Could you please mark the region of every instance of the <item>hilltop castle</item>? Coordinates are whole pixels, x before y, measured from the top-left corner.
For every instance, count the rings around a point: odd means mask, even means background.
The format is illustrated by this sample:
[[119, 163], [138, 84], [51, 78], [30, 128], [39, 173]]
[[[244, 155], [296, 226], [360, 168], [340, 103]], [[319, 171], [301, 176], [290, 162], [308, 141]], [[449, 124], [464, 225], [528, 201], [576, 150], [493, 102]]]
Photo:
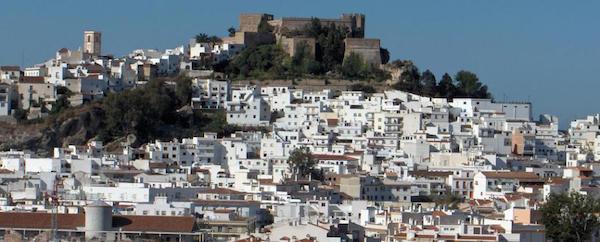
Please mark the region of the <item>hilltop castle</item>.
[[[294, 55], [297, 47], [301, 44], [306, 45], [310, 53], [314, 55], [317, 41], [313, 38], [300, 36], [293, 36], [288, 33], [301, 30], [313, 21], [313, 17], [282, 17], [276, 20], [272, 14], [260, 13], [242, 13], [239, 18], [239, 27], [234, 36], [223, 39], [225, 43], [249, 45], [276, 43], [280, 44], [285, 51], [290, 55]], [[365, 39], [365, 15], [356, 13], [346, 13], [335, 19], [323, 18], [318, 18], [323, 26], [333, 25], [346, 28], [349, 32], [345, 40], [345, 57], [352, 53], [356, 53], [360, 55], [365, 62], [377, 66], [381, 64], [380, 49], [380, 39]], [[261, 31], [261, 25], [267, 25], [270, 30], [269, 32]]]

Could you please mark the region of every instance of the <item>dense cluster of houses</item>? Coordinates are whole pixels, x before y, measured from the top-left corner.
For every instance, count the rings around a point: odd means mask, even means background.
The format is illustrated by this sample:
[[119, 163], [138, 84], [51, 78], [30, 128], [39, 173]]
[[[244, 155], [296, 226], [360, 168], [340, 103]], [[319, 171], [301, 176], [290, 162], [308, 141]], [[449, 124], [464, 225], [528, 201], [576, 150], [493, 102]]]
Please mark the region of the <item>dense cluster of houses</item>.
[[[542, 241], [545, 235], [538, 208], [551, 193], [576, 192], [592, 195], [598, 194], [596, 183], [600, 152], [600, 115], [572, 121], [568, 132], [559, 131], [557, 117], [542, 115], [538, 121], [532, 119], [531, 103], [495, 102], [489, 99], [456, 98], [452, 100], [424, 97], [396, 90], [367, 94], [357, 91], [336, 92], [325, 90], [310, 92], [283, 86], [236, 86], [228, 81], [197, 79], [197, 93], [218, 93], [205, 96], [206, 102], [198, 104], [197, 108], [225, 110], [228, 124], [250, 127], [262, 127], [261, 131], [239, 131], [227, 137], [219, 137], [214, 133], [206, 133], [202, 136], [151, 142], [135, 149], [124, 142], [122, 152], [107, 153], [101, 142], [91, 141], [88, 145], [54, 149], [53, 157], [38, 157], [30, 152], [13, 150], [0, 153], [0, 217], [20, 219], [0, 219], [1, 236], [20, 236], [28, 238], [53, 235], [62, 238], [136, 239], [143, 238], [160, 240], [247, 241], [277, 240], [286, 241], [428, 241], [443, 240], [466, 241]], [[288, 159], [292, 150], [308, 148], [315, 163], [314, 168], [324, 174], [320, 179], [294, 174]], [[87, 216], [105, 216], [100, 224]], [[457, 203], [439, 203], [449, 198], [455, 199]], [[54, 228], [50, 221], [57, 218]]]
[[[127, 240], [182, 241], [279, 241], [284, 242], [341, 241], [544, 241], [546, 232], [540, 221], [539, 208], [551, 193], [577, 192], [597, 196], [600, 165], [600, 114], [573, 121], [567, 131], [559, 131], [558, 117], [543, 115], [534, 121], [531, 102], [497, 102], [490, 99], [457, 98], [451, 99], [425, 97], [395, 90], [373, 93], [328, 90], [308, 91], [290, 86], [237, 85], [228, 80], [194, 77], [192, 108], [225, 111], [227, 123], [245, 128], [224, 138], [212, 133], [171, 140], [158, 140], [135, 148], [125, 141], [120, 152], [108, 152], [101, 141], [90, 141], [86, 146], [55, 147], [52, 157], [40, 157], [28, 151], [14, 150], [0, 152], [0, 240], [41, 240], [53, 238], [71, 241], [95, 239], [102, 241]], [[209, 57], [216, 62], [239, 53], [244, 43], [209, 44], [193, 41], [187, 46], [164, 51], [137, 50], [122, 58], [100, 55], [100, 32], [85, 32], [83, 50], [60, 49], [54, 59], [24, 70], [17, 67], [0, 67], [0, 115], [9, 115], [14, 102], [38, 116], [61, 95], [58, 90], [65, 87], [75, 94], [69, 97], [72, 104], [102, 97], [105, 92], [131, 88], [152, 77], [173, 75], [184, 69], [194, 71], [193, 62]], [[290, 26], [311, 19], [285, 18], [276, 21], [267, 15], [242, 15], [240, 29], [231, 39], [251, 40], [256, 27], [265, 18], [275, 26]], [[296, 149], [308, 149], [319, 177], [296, 175], [288, 158]], [[364, 16], [344, 15], [341, 19], [326, 21], [353, 26], [357, 32], [364, 31]]]
[[244, 45], [226, 44], [216, 44], [198, 43], [194, 40], [188, 45], [162, 51], [150, 49], [143, 49], [135, 50], [126, 56], [120, 58], [116, 58], [110, 55], [101, 55], [101, 32], [85, 31], [83, 41], [83, 49], [73, 50], [65, 48], [58, 50], [55, 57], [47, 61], [22, 70], [19, 66], [0, 66], [0, 117], [9, 117], [17, 110], [27, 110], [29, 119], [44, 117], [60, 97], [66, 97], [71, 106], [77, 106], [86, 102], [102, 98], [111, 92], [117, 92], [143, 85], [149, 80], [160, 77], [172, 77], [180, 74], [184, 69], [189, 76], [196, 76], [209, 75], [200, 71], [202, 58], [213, 58], [217, 61], [231, 58], [240, 51]]

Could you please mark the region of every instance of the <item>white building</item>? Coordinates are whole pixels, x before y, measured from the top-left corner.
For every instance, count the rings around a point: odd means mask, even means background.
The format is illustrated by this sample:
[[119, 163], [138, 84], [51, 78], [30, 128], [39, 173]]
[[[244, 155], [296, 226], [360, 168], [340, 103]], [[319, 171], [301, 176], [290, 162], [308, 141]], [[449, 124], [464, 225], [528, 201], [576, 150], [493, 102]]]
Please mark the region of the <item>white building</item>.
[[228, 124], [243, 126], [265, 126], [269, 125], [271, 114], [271, 110], [267, 102], [261, 96], [259, 88], [255, 87], [247, 87], [238, 89], [232, 91], [232, 100], [227, 102], [227, 120]]
[[192, 80], [192, 108], [199, 109], [226, 109], [226, 102], [230, 100], [231, 94], [231, 81], [227, 80], [223, 80], [203, 79], [196, 78]]

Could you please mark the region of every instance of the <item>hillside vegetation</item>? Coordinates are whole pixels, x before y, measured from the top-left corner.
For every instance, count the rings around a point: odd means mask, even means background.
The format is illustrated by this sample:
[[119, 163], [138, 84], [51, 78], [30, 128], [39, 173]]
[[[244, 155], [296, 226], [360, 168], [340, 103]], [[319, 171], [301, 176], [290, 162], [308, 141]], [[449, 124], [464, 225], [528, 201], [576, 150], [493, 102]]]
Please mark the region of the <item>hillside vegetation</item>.
[[174, 79], [174, 85], [170, 84], [164, 80], [151, 80], [145, 86], [117, 93], [112, 93], [102, 100], [97, 101], [77, 107], [68, 107], [43, 119], [31, 122], [14, 125], [5, 124], [0, 127], [0, 149], [5, 150], [13, 148], [31, 150], [41, 154], [50, 154], [53, 147], [63, 147], [71, 144], [82, 145], [92, 139], [102, 141], [108, 144], [121, 141], [128, 135], [133, 135], [137, 138], [134, 146], [158, 139], [167, 140], [177, 137], [186, 137], [199, 135], [203, 132], [216, 132], [222, 136], [240, 129], [238, 127], [227, 125], [224, 111], [208, 112], [202, 112], [191, 109], [188, 104], [191, 93], [190, 80], [182, 76]]

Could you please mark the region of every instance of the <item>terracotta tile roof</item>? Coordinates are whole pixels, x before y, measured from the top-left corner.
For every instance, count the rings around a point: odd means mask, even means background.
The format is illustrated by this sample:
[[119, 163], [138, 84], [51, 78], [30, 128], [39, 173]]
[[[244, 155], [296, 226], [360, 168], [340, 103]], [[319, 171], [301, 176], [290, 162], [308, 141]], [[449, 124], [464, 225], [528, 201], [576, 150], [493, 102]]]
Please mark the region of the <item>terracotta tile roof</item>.
[[445, 212], [437, 210], [432, 212], [432, 216], [437, 217], [449, 216], [445, 213]]
[[259, 184], [262, 185], [275, 185], [275, 184], [272, 179], [259, 179]]
[[448, 177], [453, 174], [453, 172], [447, 171], [430, 171], [422, 170], [418, 170], [416, 171], [409, 171], [408, 174], [411, 175], [418, 177]]
[[0, 70], [5, 71], [20, 71], [20, 67], [18, 66], [0, 66]]
[[423, 229], [428, 230], [440, 231], [439, 230], [439, 228], [437, 226], [431, 225], [425, 225], [424, 224]]
[[128, 215], [126, 216], [113, 216], [113, 227], [120, 228], [124, 231], [142, 231], [165, 232], [169, 232], [190, 233], [194, 231], [195, 227], [195, 221], [193, 217], [189, 216], [134, 216]]
[[44, 83], [44, 77], [30, 76], [24, 76], [18, 81], [21, 83]]
[[196, 167], [192, 168], [192, 173], [210, 173], [210, 170], [206, 169], [198, 168], [199, 167]]
[[475, 199], [473, 205], [484, 206], [489, 206], [493, 205], [493, 201], [491, 200], [479, 199]]
[[[21, 212], [0, 212], [0, 227], [5, 228], [17, 228], [40, 229], [51, 229], [51, 213]], [[83, 214], [58, 214], [57, 218], [58, 224], [58, 229], [74, 230], [78, 227], [84, 226], [85, 222], [85, 218]]]
[[222, 188], [208, 188], [206, 189], [202, 189], [204, 190], [200, 191], [200, 194], [222, 194], [239, 195], [243, 195], [248, 193], [237, 191], [232, 189]]
[[[141, 231], [191, 233], [195, 228], [195, 221], [193, 217], [181, 216], [113, 216], [113, 227], [122, 229], [124, 231]], [[51, 213], [18, 212], [0, 212], [0, 228], [17, 228], [40, 229], [49, 229], [51, 226]], [[59, 229], [71, 230], [75, 230], [79, 227], [85, 227], [85, 214], [58, 214], [57, 219]]]
[[327, 119], [327, 125], [330, 127], [334, 127], [338, 125], [339, 120], [337, 119]]
[[364, 154], [364, 151], [352, 151], [354, 152], [349, 152], [345, 154], [347, 155], [360, 155]]
[[540, 180], [540, 179], [536, 174], [531, 172], [509, 171], [483, 171], [485, 172], [481, 172], [488, 178], [500, 178], [509, 179], [528, 180]]
[[236, 211], [232, 209], [214, 209], [213, 212], [216, 213], [230, 213]]
[[458, 235], [458, 239], [465, 240], [484, 241], [497, 241], [497, 239], [496, 235]]
[[350, 157], [343, 155], [336, 155], [318, 154], [312, 154], [313, 158], [317, 160], [343, 160], [354, 161], [358, 160], [358, 159]]
[[546, 183], [551, 184], [557, 185], [564, 184], [565, 184], [570, 180], [558, 177], [553, 177], [549, 179], [546, 182]]
[[202, 200], [196, 199], [198, 200], [192, 200], [192, 202], [196, 205], [218, 206], [222, 207], [235, 206], [246, 206], [253, 205], [260, 206], [260, 202], [255, 201], [237, 200]]

